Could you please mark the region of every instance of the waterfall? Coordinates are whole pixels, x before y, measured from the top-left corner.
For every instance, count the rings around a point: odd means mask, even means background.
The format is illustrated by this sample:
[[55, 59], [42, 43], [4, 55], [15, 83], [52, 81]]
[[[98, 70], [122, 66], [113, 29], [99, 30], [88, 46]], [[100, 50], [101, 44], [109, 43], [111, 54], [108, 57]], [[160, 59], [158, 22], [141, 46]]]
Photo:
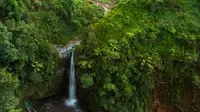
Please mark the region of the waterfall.
[[69, 106], [75, 107], [77, 102], [76, 95], [76, 85], [75, 72], [74, 57], [74, 49], [72, 49], [72, 51], [70, 65], [69, 80], [69, 97], [66, 101], [65, 103], [68, 107]]

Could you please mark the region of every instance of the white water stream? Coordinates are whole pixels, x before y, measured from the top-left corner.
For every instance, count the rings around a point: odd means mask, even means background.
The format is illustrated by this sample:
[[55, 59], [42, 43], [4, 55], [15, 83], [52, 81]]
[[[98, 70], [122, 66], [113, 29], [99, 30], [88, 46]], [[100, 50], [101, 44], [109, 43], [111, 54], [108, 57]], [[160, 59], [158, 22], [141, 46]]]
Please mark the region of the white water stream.
[[76, 107], [77, 100], [76, 97], [76, 85], [75, 72], [74, 57], [74, 48], [72, 51], [70, 65], [69, 81], [69, 98], [65, 101], [65, 105], [69, 106]]

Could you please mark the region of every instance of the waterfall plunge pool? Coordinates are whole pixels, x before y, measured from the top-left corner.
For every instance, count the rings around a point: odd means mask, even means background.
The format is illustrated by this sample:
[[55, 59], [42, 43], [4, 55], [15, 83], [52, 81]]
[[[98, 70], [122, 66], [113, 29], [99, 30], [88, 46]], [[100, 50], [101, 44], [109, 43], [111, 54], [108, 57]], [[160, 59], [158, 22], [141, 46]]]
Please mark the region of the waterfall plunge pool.
[[[82, 42], [80, 41], [72, 41], [72, 42], [68, 44], [65, 46], [59, 45], [55, 45], [56, 48], [59, 54], [59, 56], [61, 59], [64, 58], [70, 59], [69, 64], [70, 64], [69, 73], [69, 85], [68, 96], [64, 95], [58, 96], [54, 96], [42, 99], [36, 102], [33, 107], [35, 108], [37, 112], [84, 112], [82, 111], [86, 112], [78, 103], [78, 101], [76, 97], [76, 85], [74, 61], [74, 48], [80, 44]], [[64, 70], [63, 68], [62, 72]]]

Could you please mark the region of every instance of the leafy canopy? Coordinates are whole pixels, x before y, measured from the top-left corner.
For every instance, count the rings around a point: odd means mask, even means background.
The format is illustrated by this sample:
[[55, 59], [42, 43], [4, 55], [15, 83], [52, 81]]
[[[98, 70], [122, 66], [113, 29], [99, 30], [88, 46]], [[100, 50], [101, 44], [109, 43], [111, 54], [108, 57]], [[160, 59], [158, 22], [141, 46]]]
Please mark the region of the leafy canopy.
[[192, 85], [193, 89], [197, 89], [199, 82], [199, 77], [197, 68], [199, 65], [199, 48], [200, 26], [199, 19], [200, 19], [198, 1], [199, 0], [123, 0], [109, 13], [99, 22], [93, 26], [86, 36], [87, 37], [79, 48], [80, 53], [79, 60], [79, 73], [81, 84], [85, 91], [89, 93], [88, 100], [89, 98], [88, 104], [93, 106], [92, 111], [96, 111], [125, 112], [129, 111], [140, 112], [147, 112], [151, 90], [154, 86], [154, 80], [163, 79], [165, 83], [161, 86], [166, 89], [170, 104], [174, 104], [181, 107], [181, 103], [179, 103], [181, 94], [181, 89], [188, 84]]

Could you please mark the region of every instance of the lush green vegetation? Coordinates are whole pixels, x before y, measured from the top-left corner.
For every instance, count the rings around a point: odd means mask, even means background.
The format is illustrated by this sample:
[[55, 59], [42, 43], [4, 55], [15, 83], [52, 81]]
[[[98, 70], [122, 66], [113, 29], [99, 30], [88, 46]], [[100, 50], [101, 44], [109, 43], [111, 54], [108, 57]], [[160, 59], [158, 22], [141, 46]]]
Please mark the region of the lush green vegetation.
[[16, 109], [15, 108], [17, 104], [18, 106], [19, 101], [15, 94], [15, 92], [18, 86], [18, 82], [19, 82], [17, 78], [18, 77], [12, 77], [14, 76], [10, 73], [5, 70], [7, 69], [1, 69], [0, 72], [0, 88], [1, 92], [0, 97], [1, 100], [0, 101], [1, 106], [0, 107], [1, 112], [16, 112], [21, 111]]
[[[92, 30], [85, 36], [87, 37], [79, 48], [79, 78], [83, 89], [88, 95], [88, 104], [93, 112], [145, 112], [149, 111], [150, 95], [151, 91], [154, 87], [154, 82], [161, 83], [160, 85], [164, 90], [168, 99], [168, 103], [179, 109], [179, 111], [184, 111], [184, 110], [181, 104], [181, 95], [184, 95], [183, 90], [187, 87], [191, 88], [191, 91], [199, 91], [199, 82], [200, 78], [198, 70], [199, 66], [199, 58], [200, 14], [199, 0], [122, 0], [105, 18], [91, 28]], [[199, 106], [193, 106], [189, 111], [195, 111], [193, 109], [199, 110]]]
[[[164, 103], [171, 105], [179, 111], [182, 112], [189, 110], [192, 112], [198, 112], [200, 108], [197, 98], [200, 90], [199, 60], [200, 18], [200, 0], [112, 0], [99, 0], [99, 2], [108, 3], [118, 3], [105, 17], [103, 8], [97, 6], [90, 0], [1, 0], [0, 3], [0, 95], [0, 112], [21, 112], [22, 110], [24, 101], [29, 100], [38, 99], [53, 95], [55, 90], [59, 85], [61, 79], [56, 74], [59, 64], [58, 56], [54, 44], [65, 44], [74, 37], [82, 37], [83, 42], [78, 48], [76, 53], [78, 56], [77, 60], [78, 64], [79, 81], [81, 88], [81, 94], [85, 95], [87, 106], [91, 112], [146, 112], [150, 111], [152, 89], [162, 90], [167, 99]], [[193, 95], [190, 99], [193, 103], [192, 107], [185, 108], [181, 101], [184, 91], [189, 89]]]
[[92, 24], [97, 21], [104, 16], [103, 9], [93, 4], [89, 1], [73, 0], [75, 1], [69, 0], [1, 0], [0, 3], [0, 92], [0, 112], [19, 112], [21, 107], [19, 103], [27, 99], [37, 99], [46, 97], [52, 95], [54, 90], [58, 87], [60, 82], [60, 78], [56, 75], [58, 63], [58, 58], [56, 50], [53, 45], [56, 44], [66, 44], [74, 36], [78, 35], [87, 28], [89, 24]]

